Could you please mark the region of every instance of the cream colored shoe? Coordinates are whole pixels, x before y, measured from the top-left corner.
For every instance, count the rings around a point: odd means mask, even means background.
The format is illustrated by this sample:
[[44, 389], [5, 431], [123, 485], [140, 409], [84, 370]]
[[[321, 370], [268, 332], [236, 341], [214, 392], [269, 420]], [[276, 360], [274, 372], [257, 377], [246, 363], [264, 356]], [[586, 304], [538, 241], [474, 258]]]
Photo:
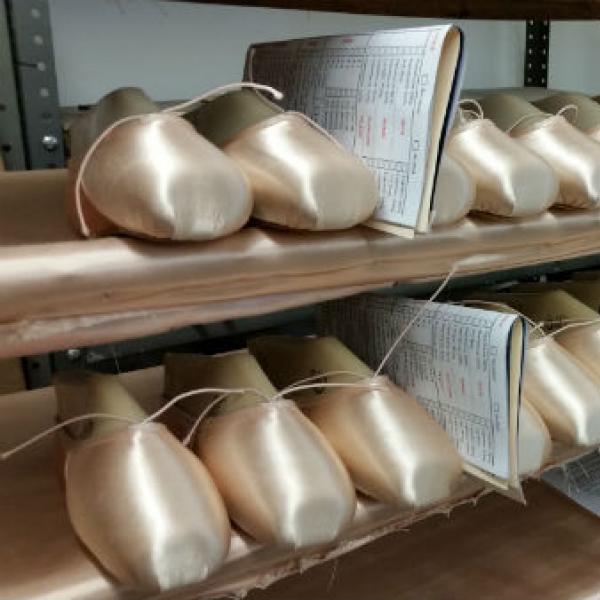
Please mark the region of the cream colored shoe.
[[[92, 413], [115, 415], [118, 419], [100, 418], [69, 426], [61, 436], [66, 454], [64, 469], [67, 508], [74, 530], [83, 543], [110, 574], [123, 584], [145, 590], [167, 590], [203, 580], [220, 566], [227, 555], [230, 539], [230, 525], [224, 505], [212, 479], [200, 461], [161, 425], [156, 423], [141, 423], [146, 415], [115, 377], [83, 372], [65, 372], [55, 378], [59, 420], [63, 421], [76, 416]], [[131, 424], [124, 423], [122, 419], [129, 419]]]
[[[267, 401], [277, 393], [254, 358], [245, 351], [211, 357], [180, 354], [167, 355], [165, 362], [166, 373], [165, 394], [169, 399], [182, 392], [204, 387], [229, 388], [251, 388], [259, 392], [232, 396], [216, 407], [207, 419], [200, 425], [194, 446], [198, 454], [213, 476], [224, 499], [231, 518], [245, 531], [260, 542], [295, 548], [324, 545], [334, 542], [350, 523], [356, 507], [356, 496], [350, 479], [342, 463], [322, 434], [289, 400]], [[181, 406], [193, 421], [207, 406], [211, 400], [206, 395], [182, 401]]]

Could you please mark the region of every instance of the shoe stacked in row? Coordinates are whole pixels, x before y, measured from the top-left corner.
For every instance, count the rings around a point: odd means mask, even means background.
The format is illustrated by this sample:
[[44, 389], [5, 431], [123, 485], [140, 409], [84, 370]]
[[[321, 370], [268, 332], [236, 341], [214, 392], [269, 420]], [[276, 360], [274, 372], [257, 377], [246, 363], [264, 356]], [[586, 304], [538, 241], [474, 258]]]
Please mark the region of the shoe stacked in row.
[[[58, 375], [55, 383], [60, 419], [67, 426], [59, 436], [64, 453], [64, 479], [68, 511], [76, 533], [89, 550], [118, 581], [139, 589], [167, 589], [204, 580], [226, 560], [230, 535], [229, 520], [259, 543], [297, 550], [333, 545], [352, 523], [357, 501], [355, 490], [403, 510], [411, 511], [446, 502], [462, 478], [462, 460], [444, 431], [416, 401], [383, 377], [374, 377], [370, 369], [333, 338], [262, 338], [251, 342], [250, 349], [212, 357], [186, 354], [167, 355], [165, 363], [165, 421], [172, 431], [188, 435], [191, 452], [162, 424], [152, 422], [114, 376], [77, 372]], [[334, 373], [326, 382], [320, 377], [285, 394], [288, 387], [315, 373]], [[72, 418], [88, 414], [97, 417], [82, 423], [69, 424]], [[170, 407], [168, 400], [182, 395], [181, 401]], [[198, 388], [213, 390], [212, 394], [197, 394]], [[222, 389], [236, 390], [240, 393], [220, 394]]]
[[[562, 288], [569, 289], [572, 282], [562, 282], [553, 287], [546, 284], [524, 284], [509, 292], [476, 294], [477, 301], [493, 303], [493, 309], [498, 310], [498, 303], [527, 317], [531, 322], [524, 374], [522, 396], [524, 400], [534, 406], [545, 422], [553, 439], [569, 446], [592, 446], [600, 443], [600, 314]], [[598, 306], [600, 288], [596, 287], [594, 306]], [[589, 282], [583, 282], [585, 288], [589, 288]]]
[[262, 94], [280, 95], [275, 89], [250, 83], [240, 83], [222, 87], [191, 101], [161, 111], [141, 90], [127, 88], [108, 94], [70, 126], [71, 159], [69, 165], [71, 183], [68, 194], [68, 211], [78, 230], [87, 237], [122, 233], [155, 240], [199, 241], [222, 237], [242, 228], [251, 216], [260, 221], [277, 227], [305, 230], [332, 230], [348, 228], [367, 220], [375, 209], [378, 196], [375, 178], [359, 159], [345, 149], [314, 122], [301, 113], [285, 112]]
[[[600, 104], [581, 94], [562, 93], [531, 103], [515, 94], [493, 93], [478, 100], [463, 100], [456, 123], [446, 143], [434, 201], [434, 225], [447, 225], [455, 222], [471, 211], [507, 217], [525, 217], [538, 214], [553, 206], [567, 208], [597, 208], [600, 204]], [[573, 124], [569, 123], [564, 115], [573, 115]]]

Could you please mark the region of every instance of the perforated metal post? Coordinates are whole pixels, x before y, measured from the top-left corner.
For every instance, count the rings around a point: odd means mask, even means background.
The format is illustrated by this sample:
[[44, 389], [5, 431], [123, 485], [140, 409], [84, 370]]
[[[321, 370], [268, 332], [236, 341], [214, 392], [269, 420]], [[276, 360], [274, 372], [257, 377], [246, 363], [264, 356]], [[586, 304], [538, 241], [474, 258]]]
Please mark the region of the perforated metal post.
[[17, 90], [13, 60], [13, 55], [10, 40], [8, 14], [4, 0], [0, 0], [0, 155], [7, 170], [21, 170], [26, 168], [26, 163]]
[[8, 0], [8, 12], [12, 42], [12, 47], [19, 98], [27, 165], [31, 169], [55, 168], [64, 166], [64, 153], [54, 58], [48, 0]]
[[546, 20], [528, 20], [526, 23], [526, 38], [525, 51], [524, 74], [524, 85], [527, 87], [547, 87], [548, 83], [548, 70], [550, 27], [550, 21]]

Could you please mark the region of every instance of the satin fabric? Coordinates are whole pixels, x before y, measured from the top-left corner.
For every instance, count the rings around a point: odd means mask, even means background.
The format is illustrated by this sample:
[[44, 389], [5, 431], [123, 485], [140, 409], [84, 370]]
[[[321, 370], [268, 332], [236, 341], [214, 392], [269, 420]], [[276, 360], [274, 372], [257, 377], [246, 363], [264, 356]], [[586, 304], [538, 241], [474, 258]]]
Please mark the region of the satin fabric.
[[555, 340], [573, 356], [577, 359], [582, 366], [593, 376], [597, 379], [600, 388], [600, 323], [594, 323], [588, 325], [567, 329], [556, 334]]
[[580, 208], [596, 208], [600, 202], [600, 145], [585, 134], [571, 125], [561, 116], [550, 116], [514, 136], [528, 148], [546, 160], [554, 170], [560, 182], [560, 195], [556, 203], [564, 206]]
[[523, 397], [520, 404], [519, 420], [518, 443], [518, 471], [520, 476], [523, 476], [538, 473], [549, 460], [551, 455], [552, 445], [550, 434], [546, 425], [536, 409]]
[[[584, 94], [572, 92], [563, 92], [554, 94], [533, 102], [533, 104], [542, 110], [549, 113], [555, 113], [569, 106], [574, 106], [576, 110], [571, 110], [566, 113], [571, 123], [584, 132], [588, 133], [596, 131], [600, 128], [600, 105], [589, 97]], [[591, 137], [596, 137], [598, 134], [591, 133]]]
[[222, 147], [224, 152], [238, 165], [249, 181], [254, 201], [253, 216], [262, 221], [293, 229], [324, 230], [346, 229], [367, 220], [375, 210], [378, 194], [375, 178], [362, 162], [319, 129], [306, 116], [295, 113], [285, 112], [245, 129]]
[[94, 105], [86, 111], [78, 115], [69, 126], [67, 132], [67, 138], [69, 142], [70, 157], [80, 161], [84, 154], [96, 139], [104, 130], [115, 122], [125, 117], [158, 112], [159, 108], [145, 93], [142, 89], [133, 87], [127, 87], [114, 90], [104, 96]]
[[229, 521], [222, 501], [207, 471], [192, 453], [186, 449], [160, 424], [151, 423], [121, 428], [110, 434], [97, 437], [75, 445], [67, 454], [65, 466], [66, 501], [71, 522], [80, 539], [116, 579], [135, 588], [167, 590], [203, 580], [223, 562], [227, 554], [230, 537]]
[[328, 337], [295, 338], [284, 336], [267, 336], [251, 340], [248, 346], [277, 387], [284, 389], [308, 377], [324, 373], [323, 381], [327, 383], [348, 384], [346, 388], [316, 388], [289, 394], [329, 441], [346, 466], [358, 490], [381, 501], [400, 507], [420, 508], [443, 501], [450, 495], [459, 480], [463, 461], [445, 432], [416, 400], [385, 377], [373, 377], [373, 372], [336, 338]]
[[462, 468], [462, 461], [452, 443], [443, 430], [415, 400], [384, 376], [357, 381], [370, 389], [336, 389], [301, 403], [303, 411], [328, 439], [346, 466], [355, 484], [360, 491], [381, 501], [403, 507], [420, 508], [440, 502], [448, 498], [459, 480]]
[[570, 354], [551, 338], [546, 337], [530, 342], [526, 357], [523, 388], [523, 395], [536, 409], [546, 424], [553, 439], [572, 445], [592, 445], [600, 442], [600, 384], [586, 372]]
[[263, 402], [208, 419], [201, 428], [197, 438], [196, 451], [213, 476], [224, 499], [231, 517], [239, 526], [259, 541], [297, 549], [334, 542], [350, 524], [356, 507], [354, 488], [344, 467], [323, 436], [290, 401]]
[[472, 178], [461, 164], [455, 160], [445, 151], [442, 155], [438, 173], [432, 207], [432, 226], [443, 226], [453, 224], [465, 216], [472, 209], [475, 196], [475, 184]]
[[506, 134], [487, 119], [475, 119], [455, 128], [447, 140], [445, 150], [447, 154], [463, 165], [476, 184], [476, 192], [473, 209], [502, 216], [519, 217], [534, 215], [542, 212], [556, 201], [559, 189], [557, 178], [548, 164], [540, 157]]
[[[177, 116], [166, 114], [148, 114], [119, 124], [96, 146], [86, 166], [82, 180], [83, 204], [85, 220], [93, 235], [105, 235], [112, 232], [124, 232], [141, 237], [162, 240], [208, 240], [224, 236], [239, 229], [248, 221], [252, 208], [252, 201], [246, 180], [233, 161], [197, 133], [189, 123]], [[74, 213], [74, 178], [80, 164], [71, 164], [72, 184], [68, 197], [70, 212]]]

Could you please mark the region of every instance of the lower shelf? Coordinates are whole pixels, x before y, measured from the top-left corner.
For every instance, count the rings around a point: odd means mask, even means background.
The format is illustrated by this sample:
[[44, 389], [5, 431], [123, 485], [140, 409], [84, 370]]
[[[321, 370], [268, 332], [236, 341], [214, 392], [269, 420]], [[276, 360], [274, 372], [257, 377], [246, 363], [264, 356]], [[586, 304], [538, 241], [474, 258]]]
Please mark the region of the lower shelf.
[[66, 178], [65, 171], [1, 173], [0, 182], [0, 356], [22, 356], [73, 347], [99, 344], [159, 333], [173, 328], [263, 314], [343, 296], [397, 282], [433, 281], [444, 277], [456, 262], [465, 259], [456, 276], [469, 275], [600, 254], [600, 211], [557, 211], [520, 221], [501, 219], [467, 219], [452, 227], [407, 240], [362, 227], [340, 232], [302, 233], [249, 227], [227, 238], [205, 243], [162, 244], [117, 237], [89, 240], [79, 240], [66, 223], [63, 199]]
[[[531, 503], [528, 508], [493, 494], [488, 496], [477, 481], [467, 478], [448, 504], [416, 514], [395, 509], [364, 499], [360, 500], [354, 522], [338, 546], [300, 556], [257, 545], [241, 533], [233, 533], [230, 554], [224, 566], [205, 583], [160, 597], [185, 600], [244, 593], [253, 588], [267, 586], [282, 578], [287, 579], [263, 594], [267, 597], [322, 597], [333, 579], [332, 598], [369, 597], [402, 599], [426, 597], [443, 600], [450, 597], [534, 598], [573, 598], [578, 596], [553, 595], [556, 591], [544, 577], [543, 557], [550, 556], [548, 572], [554, 577], [562, 573], [559, 589], [575, 585], [600, 593], [600, 575], [593, 576], [595, 563], [600, 557], [600, 522], [540, 484], [529, 485]], [[0, 596], [4, 600], [33, 600], [52, 597], [85, 600], [139, 599], [143, 596], [124, 589], [109, 579], [81, 547], [70, 527], [58, 475], [52, 437], [0, 464], [0, 528], [4, 542], [0, 547]], [[0, 438], [3, 450], [53, 424], [56, 408], [53, 389], [45, 388], [0, 397]], [[124, 385], [150, 410], [159, 406], [163, 375], [161, 367], [121, 375]], [[554, 463], [581, 454], [582, 450], [557, 449]], [[331, 574], [336, 563], [331, 561], [370, 542], [368, 546], [340, 559], [340, 578]], [[288, 577], [315, 566], [315, 577]], [[411, 526], [411, 534], [385, 535]], [[580, 584], [570, 575], [570, 569], [583, 576]], [[525, 577], [528, 563], [535, 577], [532, 581]], [[455, 591], [456, 595], [444, 592], [446, 583]], [[478, 508], [455, 507], [478, 502]], [[507, 577], [507, 570], [515, 570], [515, 576]], [[475, 579], [470, 569], [479, 568]], [[352, 593], [363, 588], [364, 594]]]

